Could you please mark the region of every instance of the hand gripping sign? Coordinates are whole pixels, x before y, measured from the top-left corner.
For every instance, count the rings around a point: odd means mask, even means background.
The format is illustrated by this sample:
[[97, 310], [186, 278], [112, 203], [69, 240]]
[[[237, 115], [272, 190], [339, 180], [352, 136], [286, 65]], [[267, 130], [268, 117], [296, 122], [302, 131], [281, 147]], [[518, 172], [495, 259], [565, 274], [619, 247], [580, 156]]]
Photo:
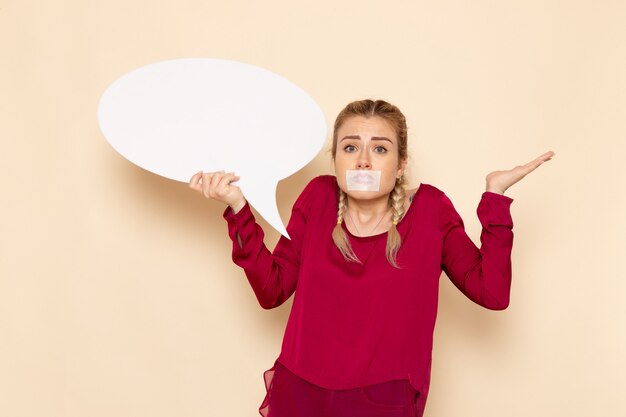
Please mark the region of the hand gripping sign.
[[323, 112], [309, 95], [290, 81], [269, 71], [249, 64], [219, 59], [191, 58], [157, 62], [131, 71], [112, 83], [101, 96], [98, 109], [98, 120], [104, 136], [114, 149], [131, 162], [147, 170], [167, 178], [187, 183], [193, 174], [199, 171], [233, 171], [241, 178], [237, 183], [247, 200], [267, 222], [282, 234], [289, 237], [278, 212], [275, 196], [278, 181], [300, 170], [319, 153], [326, 139], [327, 129]]

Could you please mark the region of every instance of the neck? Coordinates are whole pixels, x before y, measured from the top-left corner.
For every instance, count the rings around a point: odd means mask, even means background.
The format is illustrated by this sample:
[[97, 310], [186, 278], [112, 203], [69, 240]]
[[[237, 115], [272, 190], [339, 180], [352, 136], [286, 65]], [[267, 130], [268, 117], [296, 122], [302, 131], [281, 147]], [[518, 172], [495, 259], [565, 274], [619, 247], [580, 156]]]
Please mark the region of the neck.
[[356, 200], [347, 195], [349, 209], [360, 217], [364, 219], [375, 217], [377, 218], [389, 210], [389, 195], [370, 200]]

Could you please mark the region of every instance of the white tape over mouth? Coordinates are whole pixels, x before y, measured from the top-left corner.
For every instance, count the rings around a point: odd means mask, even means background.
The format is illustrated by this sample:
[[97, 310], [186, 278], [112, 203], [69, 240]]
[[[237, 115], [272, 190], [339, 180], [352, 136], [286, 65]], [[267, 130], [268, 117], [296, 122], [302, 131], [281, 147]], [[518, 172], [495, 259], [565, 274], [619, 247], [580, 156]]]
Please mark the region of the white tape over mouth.
[[348, 191], [379, 191], [380, 187], [380, 183], [381, 171], [379, 170], [374, 171], [370, 170], [346, 170], [346, 182]]

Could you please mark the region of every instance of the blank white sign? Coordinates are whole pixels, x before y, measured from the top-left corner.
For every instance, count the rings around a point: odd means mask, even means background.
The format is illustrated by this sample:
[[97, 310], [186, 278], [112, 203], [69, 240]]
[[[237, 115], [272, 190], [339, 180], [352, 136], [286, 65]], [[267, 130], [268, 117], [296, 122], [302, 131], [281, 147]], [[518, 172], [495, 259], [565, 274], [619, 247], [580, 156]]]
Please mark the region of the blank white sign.
[[323, 112], [308, 94], [290, 81], [270, 71], [249, 64], [219, 59], [192, 58], [158, 62], [133, 70], [112, 83], [101, 97], [98, 109], [98, 120], [103, 134], [114, 149], [131, 162], [158, 175], [186, 183], [199, 171], [234, 171], [240, 178], [237, 184], [250, 204], [275, 228], [284, 235], [288, 235], [278, 213], [275, 196], [278, 181], [301, 169], [319, 153], [326, 139], [327, 127]]

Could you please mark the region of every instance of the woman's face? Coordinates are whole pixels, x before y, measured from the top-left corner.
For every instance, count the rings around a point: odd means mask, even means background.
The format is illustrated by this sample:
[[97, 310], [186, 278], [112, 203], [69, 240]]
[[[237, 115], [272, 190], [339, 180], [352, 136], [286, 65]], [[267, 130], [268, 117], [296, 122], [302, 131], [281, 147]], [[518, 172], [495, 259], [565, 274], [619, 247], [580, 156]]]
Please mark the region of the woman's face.
[[[398, 140], [395, 130], [386, 120], [376, 116], [367, 118], [362, 116], [353, 116], [346, 119], [338, 131], [336, 154], [333, 164], [339, 187], [351, 197], [355, 199], [371, 200], [383, 197], [388, 198], [389, 193], [394, 189], [397, 178], [403, 174], [407, 163], [406, 159], [401, 161], [398, 155]], [[381, 171], [379, 191], [349, 191], [347, 186], [346, 175], [347, 170], [364, 170]]]

